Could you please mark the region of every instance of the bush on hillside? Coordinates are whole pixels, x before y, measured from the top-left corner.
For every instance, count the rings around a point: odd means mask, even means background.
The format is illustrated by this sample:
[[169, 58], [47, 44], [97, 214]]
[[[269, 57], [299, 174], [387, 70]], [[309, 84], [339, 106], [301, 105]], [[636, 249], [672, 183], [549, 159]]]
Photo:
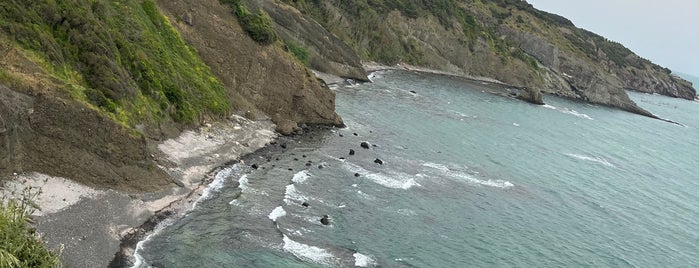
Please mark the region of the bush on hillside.
[[58, 254], [47, 249], [41, 240], [36, 234], [34, 229], [29, 224], [30, 220], [29, 215], [34, 211], [35, 207], [31, 199], [36, 196], [37, 192], [31, 192], [31, 188], [26, 188], [20, 200], [15, 199], [3, 200], [0, 203], [0, 267], [47, 267], [45, 268], [62, 267]]

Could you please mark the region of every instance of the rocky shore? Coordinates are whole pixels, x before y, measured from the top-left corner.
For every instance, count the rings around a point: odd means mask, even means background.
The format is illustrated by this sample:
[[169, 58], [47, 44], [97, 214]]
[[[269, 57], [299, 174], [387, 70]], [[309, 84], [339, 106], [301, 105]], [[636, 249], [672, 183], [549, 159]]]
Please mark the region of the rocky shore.
[[40, 209], [34, 215], [38, 232], [52, 249], [62, 251], [61, 258], [67, 267], [107, 267], [114, 258], [116, 252], [128, 254], [128, 250], [122, 251], [120, 245], [123, 239], [137, 239], [135, 231], [145, 223], [153, 223], [153, 218], [187, 211], [198, 198], [219, 167], [237, 161], [242, 156], [258, 150], [273, 140], [278, 135], [273, 131], [275, 126], [270, 120], [252, 121], [236, 115], [225, 121], [208, 124], [196, 130], [185, 131], [179, 137], [154, 144], [160, 153], [155, 156], [160, 167], [166, 171], [174, 181], [173, 186], [157, 192], [145, 193], [131, 193], [120, 191], [91, 188], [63, 178], [53, 177], [37, 173], [17, 174], [2, 187], [2, 197], [9, 198], [12, 194], [16, 195], [25, 187], [30, 186], [41, 190], [35, 201]]

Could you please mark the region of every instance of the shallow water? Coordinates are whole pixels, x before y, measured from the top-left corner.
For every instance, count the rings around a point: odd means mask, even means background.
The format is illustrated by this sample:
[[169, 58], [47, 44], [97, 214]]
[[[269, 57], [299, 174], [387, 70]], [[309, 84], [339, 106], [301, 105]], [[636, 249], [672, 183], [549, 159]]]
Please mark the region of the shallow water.
[[[250, 156], [246, 163], [259, 165], [257, 171], [242, 165], [231, 167], [190, 214], [145, 241], [137, 254], [149, 265], [168, 267], [275, 267], [372, 266], [395, 267], [569, 266], [670, 267], [699, 265], [699, 177], [695, 172], [699, 147], [699, 103], [636, 93], [629, 93], [641, 106], [657, 115], [686, 125], [680, 126], [612, 109], [550, 97], [545, 97], [546, 106], [538, 106], [482, 92], [484, 84], [444, 76], [391, 71], [375, 74], [374, 83], [336, 89], [338, 110], [348, 127], [344, 129], [316, 132], [288, 145], [288, 150], [274, 150]], [[331, 225], [322, 225], [319, 218], [327, 214]], [[360, 145], [364, 140], [375, 146], [363, 150]], [[384, 165], [373, 163], [379, 157]]]

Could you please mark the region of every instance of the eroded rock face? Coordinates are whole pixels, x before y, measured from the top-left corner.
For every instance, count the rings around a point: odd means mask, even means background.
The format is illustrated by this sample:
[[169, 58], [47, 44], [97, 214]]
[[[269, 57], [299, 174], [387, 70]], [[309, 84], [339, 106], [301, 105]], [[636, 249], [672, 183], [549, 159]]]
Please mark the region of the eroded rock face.
[[267, 0], [265, 1], [250, 1], [250, 3], [256, 3], [271, 16], [275, 23], [275, 30], [285, 42], [299, 45], [309, 51], [309, 63], [311, 68], [325, 73], [330, 73], [345, 78], [349, 78], [361, 81], [369, 81], [359, 59], [358, 55], [350, 47], [324, 28], [310, 17], [304, 15], [293, 7], [276, 1]]
[[0, 113], [5, 130], [0, 135], [0, 176], [7, 176], [12, 173], [34, 171], [56, 176], [69, 178], [89, 186], [129, 191], [150, 191], [159, 189], [171, 183], [167, 174], [157, 167], [147, 148], [147, 143], [144, 137], [127, 129], [101, 114], [77, 102], [49, 94], [41, 93], [33, 95], [15, 91], [0, 84]]
[[[342, 120], [335, 112], [335, 94], [325, 86], [304, 66], [295, 61], [289, 53], [274, 45], [262, 46], [250, 39], [240, 26], [230, 7], [215, 0], [189, 1], [179, 0], [159, 0], [157, 5], [165, 15], [169, 17], [174, 26], [188, 43], [197, 49], [204, 62], [211, 67], [212, 72], [225, 84], [232, 103], [236, 106], [234, 110], [243, 111], [254, 109], [261, 111], [272, 119], [276, 123], [288, 124], [287, 120], [297, 124], [317, 124], [342, 125]], [[191, 14], [196, 22], [193, 25], [177, 19], [182, 14]]]

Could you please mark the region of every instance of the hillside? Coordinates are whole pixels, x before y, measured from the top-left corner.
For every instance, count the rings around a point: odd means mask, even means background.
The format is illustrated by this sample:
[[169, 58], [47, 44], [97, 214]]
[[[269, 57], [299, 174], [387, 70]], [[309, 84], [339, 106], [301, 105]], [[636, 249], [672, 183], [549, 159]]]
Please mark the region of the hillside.
[[[302, 63], [286, 50], [284, 44], [275, 37], [266, 43], [256, 42], [241, 28], [232, 6], [213, 1], [202, 1], [188, 6], [179, 1], [105, 1], [70, 0], [57, 2], [7, 1], [0, 3], [0, 135], [0, 178], [16, 172], [35, 171], [74, 179], [87, 185], [124, 190], [153, 191], [171, 183], [167, 175], [155, 165], [149, 142], [176, 136], [182, 130], [210, 121], [222, 120], [235, 113], [254, 118], [270, 117], [284, 133], [290, 133], [303, 124], [341, 124], [341, 120], [334, 111], [334, 94], [320, 83]], [[185, 21], [179, 8], [195, 18]]]
[[[283, 5], [274, 1], [249, 1], [259, 4], [277, 20], [279, 28], [293, 31], [284, 17], [273, 15], [292, 6], [302, 12], [304, 18], [313, 19], [353, 49], [362, 60], [391, 64], [402, 62], [463, 75], [490, 77], [511, 85], [526, 88], [520, 98], [541, 104], [540, 93], [547, 93], [615, 107], [636, 113], [653, 116], [634, 104], [625, 93], [626, 89], [688, 99], [693, 99], [696, 93], [689, 82], [670, 75], [670, 71], [638, 56], [622, 45], [575, 26], [563, 17], [538, 10], [524, 1], [512, 0], [483, 1], [479, 0], [401, 1], [388, 0], [378, 1], [363, 0], [350, 2], [337, 0], [325, 1], [286, 0]], [[298, 42], [309, 39], [302, 30], [281, 36]]]
[[334, 93], [315, 77], [310, 69], [368, 82], [361, 61], [375, 61], [387, 65], [405, 63], [466, 76], [489, 77], [518, 88], [517, 98], [540, 104], [544, 93], [610, 106], [652, 117], [627, 97], [626, 89], [694, 100], [696, 93], [689, 82], [672, 75], [670, 71], [636, 55], [622, 45], [575, 26], [565, 18], [538, 10], [523, 1], [442, 0], [438, 1], [398, 0], [321, 1], [308, 0], [142, 1], [70, 0], [58, 2], [29, 2], [7, 1], [0, 4], [0, 126], [0, 175], [31, 171], [72, 178], [89, 185], [126, 190], [153, 190], [171, 183], [166, 174], [156, 167], [149, 143], [178, 135], [183, 130], [238, 114], [254, 119], [271, 118], [281, 133], [292, 134], [304, 124], [343, 124], [334, 110]]

